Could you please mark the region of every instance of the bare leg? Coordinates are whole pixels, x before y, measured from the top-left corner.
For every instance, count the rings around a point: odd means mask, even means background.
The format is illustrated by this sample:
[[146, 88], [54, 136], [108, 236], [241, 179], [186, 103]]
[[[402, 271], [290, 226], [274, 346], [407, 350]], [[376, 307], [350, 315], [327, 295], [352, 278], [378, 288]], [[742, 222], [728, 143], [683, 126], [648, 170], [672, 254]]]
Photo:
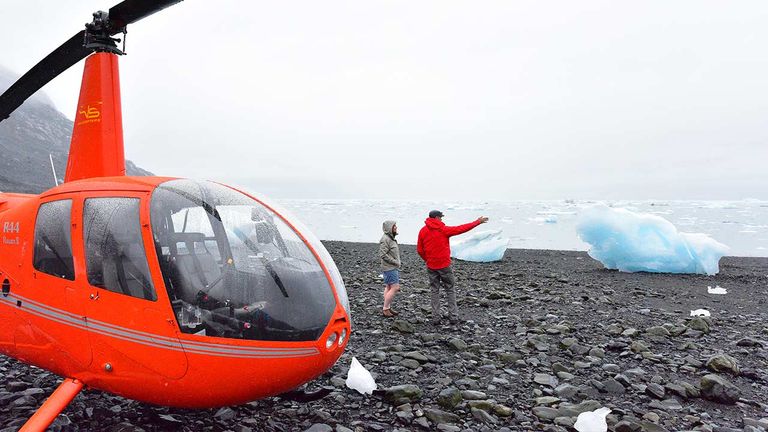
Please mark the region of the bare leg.
[[396, 294], [400, 288], [400, 284], [392, 284], [386, 286], [384, 294], [384, 304], [383, 309], [385, 310], [390, 309], [393, 299]]

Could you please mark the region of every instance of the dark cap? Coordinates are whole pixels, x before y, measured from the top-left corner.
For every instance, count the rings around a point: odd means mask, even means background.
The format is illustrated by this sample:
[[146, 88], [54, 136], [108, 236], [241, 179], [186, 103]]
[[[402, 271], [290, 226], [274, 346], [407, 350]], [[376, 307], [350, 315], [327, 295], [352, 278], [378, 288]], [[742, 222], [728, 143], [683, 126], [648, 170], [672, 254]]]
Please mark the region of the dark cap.
[[438, 210], [433, 210], [429, 212], [429, 218], [439, 218], [444, 216], [442, 212]]

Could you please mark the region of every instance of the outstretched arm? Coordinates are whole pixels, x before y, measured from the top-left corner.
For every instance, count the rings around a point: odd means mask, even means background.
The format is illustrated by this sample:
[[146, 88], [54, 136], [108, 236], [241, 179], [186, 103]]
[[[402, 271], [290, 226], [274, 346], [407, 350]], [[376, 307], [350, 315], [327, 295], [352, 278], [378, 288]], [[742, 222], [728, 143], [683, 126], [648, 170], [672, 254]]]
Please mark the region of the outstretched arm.
[[478, 226], [479, 225], [488, 221], [488, 217], [479, 217], [476, 221], [469, 223], [457, 226], [445, 226], [444, 233], [449, 237], [465, 233]]

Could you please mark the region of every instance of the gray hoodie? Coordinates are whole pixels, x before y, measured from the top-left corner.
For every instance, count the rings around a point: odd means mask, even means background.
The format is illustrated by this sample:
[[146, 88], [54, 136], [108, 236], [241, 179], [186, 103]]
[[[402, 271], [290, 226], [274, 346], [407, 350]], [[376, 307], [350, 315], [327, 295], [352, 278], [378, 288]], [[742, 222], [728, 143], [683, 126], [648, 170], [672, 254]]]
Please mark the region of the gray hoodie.
[[395, 269], [400, 269], [401, 263], [398, 244], [392, 231], [393, 228], [397, 222], [390, 220], [388, 220], [383, 223], [383, 228], [384, 234], [380, 240], [379, 245], [379, 256], [381, 260], [382, 271], [387, 271]]

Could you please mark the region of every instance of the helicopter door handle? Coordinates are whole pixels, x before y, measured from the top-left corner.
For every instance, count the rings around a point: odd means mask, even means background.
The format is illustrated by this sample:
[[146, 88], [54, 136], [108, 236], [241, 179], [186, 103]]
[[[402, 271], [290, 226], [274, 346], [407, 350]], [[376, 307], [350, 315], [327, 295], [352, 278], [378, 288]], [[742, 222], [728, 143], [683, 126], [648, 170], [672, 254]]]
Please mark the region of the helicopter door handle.
[[91, 293], [89, 297], [92, 300], [98, 300], [99, 298], [99, 294], [97, 293], [95, 294]]

